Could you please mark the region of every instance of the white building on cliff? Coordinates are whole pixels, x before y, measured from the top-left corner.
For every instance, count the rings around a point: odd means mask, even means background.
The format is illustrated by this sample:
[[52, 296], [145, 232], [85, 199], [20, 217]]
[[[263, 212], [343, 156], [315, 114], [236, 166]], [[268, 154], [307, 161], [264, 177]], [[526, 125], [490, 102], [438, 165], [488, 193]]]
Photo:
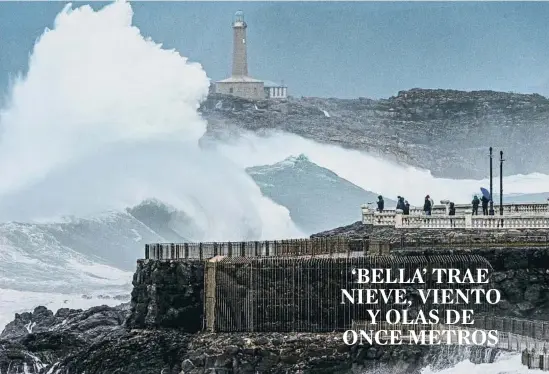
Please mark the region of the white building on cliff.
[[255, 100], [267, 98], [271, 98], [282, 99], [287, 97], [287, 87], [283, 85], [268, 81], [264, 81], [253, 78], [248, 75], [246, 33], [247, 25], [244, 19], [244, 15], [242, 11], [236, 11], [233, 23], [233, 58], [232, 73], [231, 77], [216, 82], [215, 87], [216, 93], [230, 95]]

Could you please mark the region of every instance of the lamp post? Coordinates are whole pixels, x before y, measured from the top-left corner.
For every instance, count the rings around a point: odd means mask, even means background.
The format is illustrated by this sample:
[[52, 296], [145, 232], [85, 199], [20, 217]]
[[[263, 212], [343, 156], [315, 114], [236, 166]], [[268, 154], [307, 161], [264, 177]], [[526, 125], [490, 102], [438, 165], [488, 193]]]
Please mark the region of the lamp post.
[[490, 156], [490, 198], [489, 215], [494, 215], [493, 202], [493, 148], [491, 147], [489, 148]]
[[503, 158], [503, 151], [500, 151], [500, 210], [499, 208], [501, 217], [503, 214], [503, 163], [504, 159]]

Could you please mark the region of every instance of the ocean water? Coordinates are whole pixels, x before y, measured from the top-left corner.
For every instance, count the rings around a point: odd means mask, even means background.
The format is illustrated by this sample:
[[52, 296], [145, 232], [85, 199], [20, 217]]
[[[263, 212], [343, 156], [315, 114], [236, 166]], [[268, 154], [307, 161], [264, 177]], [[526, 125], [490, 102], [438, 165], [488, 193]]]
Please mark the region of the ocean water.
[[421, 374], [527, 374], [544, 373], [540, 370], [533, 370], [527, 368], [521, 364], [521, 357], [520, 353], [507, 353], [499, 355], [494, 363], [474, 364], [467, 360], [462, 361], [452, 367], [437, 371], [433, 370], [429, 367], [424, 368], [421, 372]]
[[[6, 106], [0, 111], [0, 126], [3, 132], [0, 145], [0, 220], [5, 223], [0, 243], [0, 257], [8, 261], [0, 277], [0, 327], [12, 319], [13, 314], [44, 305], [55, 310], [61, 307], [85, 307], [118, 301], [100, 299], [99, 295], [129, 294], [131, 273], [108, 263], [97, 248], [90, 247], [85, 254], [68, 245], [53, 242], [36, 228], [14, 238], [15, 221], [31, 225], [37, 222], [55, 222], [66, 216], [87, 216], [110, 210], [121, 211], [146, 199], [156, 198], [184, 211], [200, 229], [198, 240], [244, 240], [301, 237], [305, 235], [292, 222], [287, 209], [262, 196], [260, 189], [245, 172], [246, 167], [275, 163], [289, 156], [304, 154], [312, 161], [365, 189], [389, 196], [405, 195], [412, 204], [419, 204], [427, 193], [437, 200], [449, 198], [456, 202], [465, 202], [488, 181], [435, 179], [429, 171], [400, 165], [364, 153], [321, 144], [281, 132], [262, 137], [247, 133], [209, 149], [200, 148], [199, 141], [207, 128], [196, 110], [207, 94], [210, 80], [200, 64], [183, 57], [184, 51], [167, 50], [154, 41], [143, 37], [133, 24], [131, 4], [122, 1], [105, 6], [96, 12], [87, 5], [72, 9], [69, 4], [59, 13], [51, 30], [45, 30], [30, 54], [28, 74], [19, 76], [10, 89]], [[437, 373], [526, 373], [517, 355], [506, 355], [493, 364], [474, 365], [467, 361]], [[549, 175], [531, 174], [505, 177], [506, 193], [541, 193], [547, 190]], [[142, 245], [137, 239], [135, 258], [140, 257]], [[58, 288], [55, 292], [40, 288], [40, 284]], [[424, 368], [423, 374], [433, 373], [430, 368]]]

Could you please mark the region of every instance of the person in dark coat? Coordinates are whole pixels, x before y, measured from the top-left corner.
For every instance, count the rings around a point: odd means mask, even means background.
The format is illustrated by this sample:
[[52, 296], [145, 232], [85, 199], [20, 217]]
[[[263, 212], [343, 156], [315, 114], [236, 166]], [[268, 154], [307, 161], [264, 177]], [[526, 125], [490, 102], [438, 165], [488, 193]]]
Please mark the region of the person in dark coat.
[[431, 215], [431, 211], [432, 207], [431, 201], [429, 198], [429, 196], [427, 196], [426, 195], [423, 209], [425, 213], [425, 214], [430, 216]]
[[479, 208], [480, 201], [476, 195], [475, 195], [472, 201], [472, 215], [478, 215], [478, 206]]
[[406, 199], [405, 204], [403, 211], [404, 216], [405, 215], [409, 215], [410, 211], [410, 205], [408, 201]]
[[384, 208], [384, 200], [382, 196], [380, 194], [378, 197], [377, 205], [377, 209], [379, 212], [383, 212]]
[[488, 199], [484, 196], [482, 196], [481, 200], [483, 212], [483, 215], [488, 215], [488, 207], [489, 199]]
[[[448, 211], [449, 216], [455, 216], [456, 212], [455, 205], [453, 202], [450, 202], [449, 209], [449, 213]], [[450, 222], [451, 227], [455, 227], [455, 223], [453, 219], [451, 217]]]
[[404, 197], [399, 196], [398, 199], [397, 205], [396, 209], [400, 209], [400, 210], [404, 211], [405, 207]]

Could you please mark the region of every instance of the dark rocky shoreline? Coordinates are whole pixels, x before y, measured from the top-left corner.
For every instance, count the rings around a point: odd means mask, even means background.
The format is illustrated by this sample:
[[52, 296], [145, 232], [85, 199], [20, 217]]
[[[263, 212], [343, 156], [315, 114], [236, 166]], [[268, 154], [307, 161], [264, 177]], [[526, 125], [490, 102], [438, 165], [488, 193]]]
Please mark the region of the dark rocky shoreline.
[[[443, 367], [466, 358], [481, 360], [495, 355], [461, 350], [455, 347], [392, 346], [388, 347], [346, 346], [341, 339], [341, 332], [327, 333], [213, 333], [201, 332], [203, 323], [204, 265], [198, 261], [176, 262], [158, 262], [140, 259], [134, 276], [131, 303], [114, 307], [100, 306], [84, 310], [61, 309], [54, 313], [40, 306], [31, 313], [17, 314], [0, 335], [0, 373], [5, 374], [25, 373], [38, 374], [117, 374], [250, 373], [360, 373], [382, 368], [391, 373], [416, 373], [428, 364]], [[497, 315], [549, 320], [549, 247], [514, 248], [434, 248], [394, 250], [392, 255], [403, 256], [418, 254], [423, 256], [464, 253], [482, 255], [492, 264], [494, 285], [502, 292], [503, 300], [493, 312]], [[387, 239], [397, 234], [394, 229], [374, 229], [358, 223], [317, 235], [342, 234], [356, 238], [377, 237]], [[440, 239], [466, 234], [456, 231], [436, 230]], [[468, 233], [472, 235], [496, 236], [504, 233], [493, 232], [487, 233]], [[412, 237], [423, 234], [410, 231], [403, 234]], [[530, 236], [544, 232], [529, 230]]]
[[[311, 333], [190, 333], [177, 329], [132, 329], [119, 322], [130, 315], [126, 304], [116, 307], [99, 306], [86, 311], [61, 309], [55, 314], [43, 307], [36, 308], [34, 312], [17, 315], [15, 320], [7, 326], [0, 338], [0, 373], [63, 374], [85, 373], [104, 374], [196, 374], [215, 373], [341, 373], [362, 373], [381, 368], [393, 373], [415, 373], [427, 365], [442, 367], [458, 362], [463, 359], [481, 360], [487, 356], [482, 347], [469, 351], [456, 347], [396, 346], [376, 347], [365, 345], [347, 346], [342, 342], [340, 333]], [[37, 323], [30, 333], [25, 326], [30, 322]], [[488, 355], [493, 360], [496, 351]]]

